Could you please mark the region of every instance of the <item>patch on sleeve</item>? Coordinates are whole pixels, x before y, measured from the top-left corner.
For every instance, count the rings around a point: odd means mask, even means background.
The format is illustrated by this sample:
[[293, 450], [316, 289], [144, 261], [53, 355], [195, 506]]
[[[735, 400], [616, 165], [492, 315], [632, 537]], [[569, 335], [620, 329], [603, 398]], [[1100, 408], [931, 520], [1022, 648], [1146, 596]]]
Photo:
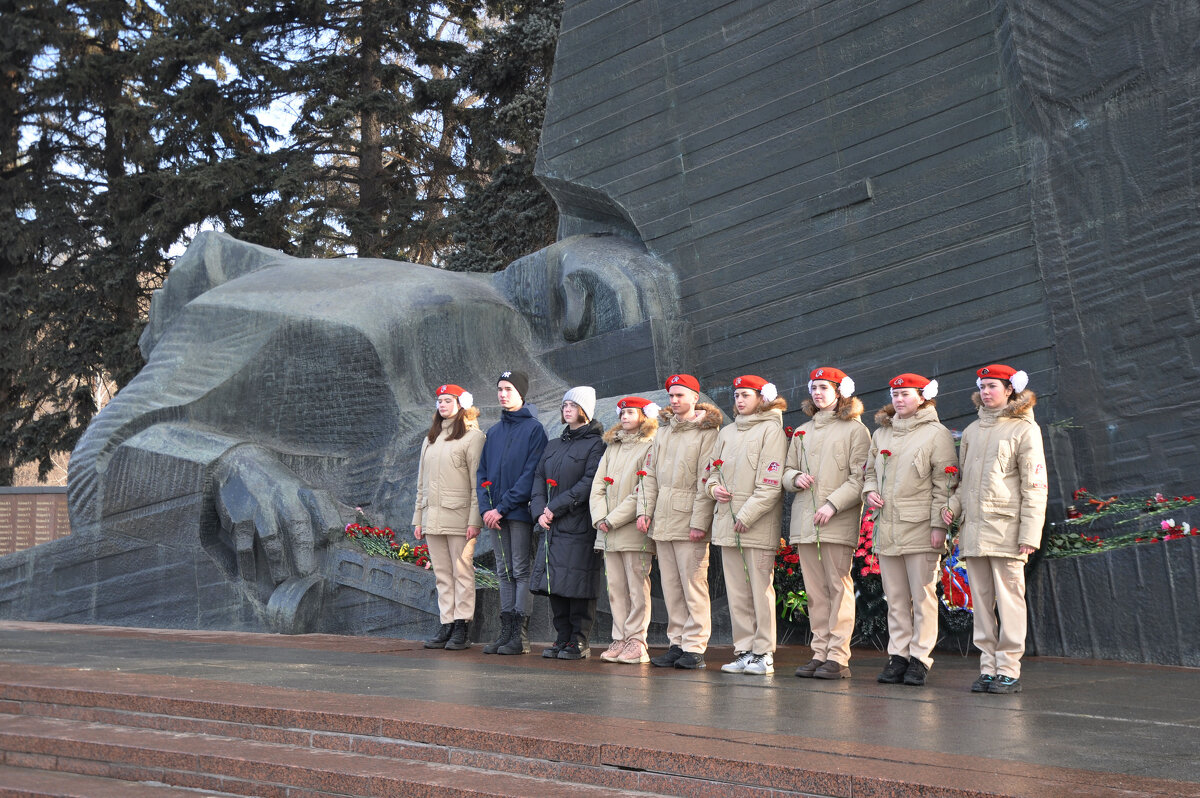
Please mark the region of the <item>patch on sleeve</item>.
[[776, 478], [766, 477], [761, 480], [763, 485], [778, 486], [780, 481]]
[[781, 465], [778, 461], [773, 461], [768, 465], [767, 472], [772, 473], [779, 471]]

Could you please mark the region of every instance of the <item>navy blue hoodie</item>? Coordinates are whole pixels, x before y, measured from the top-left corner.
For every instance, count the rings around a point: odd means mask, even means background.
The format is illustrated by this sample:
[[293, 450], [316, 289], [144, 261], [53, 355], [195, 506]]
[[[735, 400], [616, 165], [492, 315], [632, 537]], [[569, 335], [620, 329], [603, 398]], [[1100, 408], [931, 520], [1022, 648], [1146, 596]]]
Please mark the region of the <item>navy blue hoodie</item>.
[[[547, 436], [536, 414], [536, 406], [526, 404], [516, 411], [502, 411], [501, 421], [489, 428], [477, 471], [476, 487], [481, 515], [491, 509], [497, 509], [505, 520], [533, 523], [529, 507], [535, 471], [547, 442]], [[493, 483], [485, 489], [481, 484], [486, 481]]]

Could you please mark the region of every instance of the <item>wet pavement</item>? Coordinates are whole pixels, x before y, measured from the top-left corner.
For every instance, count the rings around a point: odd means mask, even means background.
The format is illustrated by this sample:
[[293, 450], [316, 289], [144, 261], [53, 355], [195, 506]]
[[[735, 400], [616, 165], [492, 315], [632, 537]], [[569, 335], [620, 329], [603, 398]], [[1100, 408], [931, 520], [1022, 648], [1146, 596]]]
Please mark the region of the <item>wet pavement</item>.
[[976, 675], [977, 658], [940, 654], [924, 688], [878, 684], [874, 679], [887, 656], [874, 650], [856, 650], [851, 664], [855, 678], [834, 682], [794, 678], [791, 672], [810, 657], [807, 647], [782, 646], [776, 655], [776, 674], [766, 677], [722, 674], [718, 666], [732, 657], [729, 649], [710, 649], [708, 670], [686, 671], [602, 663], [597, 656], [579, 663], [544, 659], [537, 654], [511, 657], [485, 656], [477, 646], [462, 652], [424, 650], [419, 641], [321, 635], [290, 636], [0, 622], [0, 664], [36, 665], [213, 680], [232, 683], [502, 709], [534, 710], [705, 727], [710, 737], [713, 729], [788, 735], [859, 746], [875, 746], [1186, 782], [1188, 795], [1200, 781], [1200, 669], [1028, 657], [1024, 665], [1022, 694], [1010, 695], [970, 694], [969, 685]]

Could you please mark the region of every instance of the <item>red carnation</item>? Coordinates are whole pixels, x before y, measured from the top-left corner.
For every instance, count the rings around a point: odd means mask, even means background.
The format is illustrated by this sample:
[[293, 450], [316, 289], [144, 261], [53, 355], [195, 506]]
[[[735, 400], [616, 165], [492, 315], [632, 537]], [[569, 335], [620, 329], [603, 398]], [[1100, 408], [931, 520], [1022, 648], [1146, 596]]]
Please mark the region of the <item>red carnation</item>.
[[614, 479], [607, 476], [603, 478], [603, 481], [609, 485], [614, 484]]
[[639, 478], [647, 476], [648, 471], [642, 470], [640, 470], [636, 472], [636, 474]]
[[719, 468], [724, 464], [724, 460], [719, 459], [712, 461], [712, 466], [718, 468]]
[[796, 431], [795, 435], [798, 436], [802, 437], [806, 434], [805, 430], [801, 429]]
[[548, 477], [546, 480], [546, 484], [551, 487], [557, 487], [558, 485], [557, 481]]
[[889, 457], [893, 454], [890, 450], [886, 449], [882, 449], [880, 452], [881, 455], [885, 457]]
[[790, 426], [786, 426], [784, 429], [785, 435], [788, 437], [792, 437], [794, 430], [794, 428]]
[[955, 466], [952, 465], [945, 468], [945, 473], [949, 474], [952, 476], [959, 474], [959, 469]]
[[491, 486], [493, 484], [492, 481], [488, 480], [481, 483], [481, 487], [487, 488]]

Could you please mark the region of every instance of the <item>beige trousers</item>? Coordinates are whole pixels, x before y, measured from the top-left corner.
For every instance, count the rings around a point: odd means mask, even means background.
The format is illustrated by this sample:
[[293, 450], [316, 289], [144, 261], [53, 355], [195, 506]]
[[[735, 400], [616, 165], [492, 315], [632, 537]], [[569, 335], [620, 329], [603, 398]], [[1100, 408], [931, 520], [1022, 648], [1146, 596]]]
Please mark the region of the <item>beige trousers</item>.
[[889, 654], [918, 659], [928, 666], [932, 665], [933, 660], [930, 654], [937, 640], [938, 630], [938, 615], [936, 585], [940, 555], [934, 551], [895, 556], [879, 556], [882, 583], [888, 606]]
[[808, 615], [812, 636], [811, 646], [814, 660], [833, 661], [847, 666], [850, 658], [850, 645], [855, 619], [855, 591], [850, 571], [853, 561], [854, 547], [835, 543], [822, 543], [819, 547], [815, 544], [797, 544], [804, 586], [808, 597]]
[[668, 614], [667, 636], [670, 644], [679, 646], [686, 652], [702, 653], [706, 650], [711, 634], [711, 606], [708, 584], [709, 544], [707, 540], [690, 541], [655, 541], [662, 591]]
[[1015, 679], [1020, 677], [1020, 662], [1025, 650], [1027, 627], [1024, 563], [1018, 559], [1001, 557], [964, 557], [974, 612], [974, 643], [981, 650], [980, 673], [1008, 676]]
[[475, 575], [473, 557], [476, 539], [467, 540], [465, 535], [430, 535], [423, 537], [428, 547], [430, 559], [435, 576], [440, 619], [441, 624], [451, 623], [455, 620], [473, 620], [475, 604]]
[[750, 651], [756, 654], [774, 653], [776, 647], [776, 596], [773, 583], [774, 550], [767, 549], [721, 546], [721, 555], [735, 651]]
[[647, 552], [632, 551], [604, 552], [609, 604], [612, 615], [612, 640], [635, 639], [645, 644], [651, 612], [650, 572], [653, 555]]

